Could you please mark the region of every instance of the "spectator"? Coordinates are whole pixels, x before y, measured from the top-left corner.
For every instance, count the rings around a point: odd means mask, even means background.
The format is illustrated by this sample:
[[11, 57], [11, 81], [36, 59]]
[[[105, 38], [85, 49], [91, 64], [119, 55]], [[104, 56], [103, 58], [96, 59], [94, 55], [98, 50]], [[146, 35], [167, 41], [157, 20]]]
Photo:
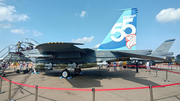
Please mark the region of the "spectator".
[[34, 72], [34, 74], [36, 74], [35, 65], [34, 61], [33, 63], [32, 61], [32, 68]]
[[107, 70], [110, 70], [110, 67], [108, 63], [107, 66]]
[[2, 64], [3, 70], [7, 69], [6, 68], [6, 63], [4, 61]]
[[136, 60], [136, 73], [138, 73], [138, 71], [139, 65], [138, 60]]
[[23, 62], [21, 60], [20, 65], [20, 70], [23, 69]]
[[148, 62], [147, 60], [146, 65], [147, 71], [145, 72], [150, 72], [149, 60]]
[[117, 71], [116, 66], [117, 66], [115, 62], [114, 64], [114, 71]]
[[123, 67], [125, 71], [126, 69], [126, 64], [127, 64], [125, 60], [123, 63]]
[[28, 69], [29, 62], [26, 62], [26, 69]]

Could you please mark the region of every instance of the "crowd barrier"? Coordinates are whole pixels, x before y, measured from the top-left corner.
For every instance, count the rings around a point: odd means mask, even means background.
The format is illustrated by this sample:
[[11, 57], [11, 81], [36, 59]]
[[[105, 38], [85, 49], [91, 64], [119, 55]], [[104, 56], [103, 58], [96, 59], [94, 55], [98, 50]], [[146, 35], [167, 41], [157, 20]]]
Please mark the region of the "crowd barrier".
[[[35, 101], [39, 100], [38, 99], [38, 89], [45, 89], [58, 90], [62, 90], [77, 91], [92, 91], [92, 101], [95, 101], [95, 92], [98, 91], [109, 91], [124, 90], [129, 90], [144, 89], [148, 89], [149, 87], [150, 93], [150, 97], [151, 101], [153, 101], [153, 95], [152, 88], [166, 87], [169, 86], [179, 85], [180, 83], [176, 83], [163, 85], [151, 86], [151, 85], [143, 87], [139, 87], [125, 88], [121, 88], [105, 89], [94, 89], [96, 88], [89, 89], [85, 89], [69, 88], [62, 88], [46, 87], [39, 87], [38, 85], [34, 86], [20, 83], [16, 82], [13, 81], [5, 78], [1, 76], [0, 75], [1, 80], [0, 81], [0, 93], [4, 93], [5, 92], [1, 91], [2, 87], [2, 79], [3, 79], [8, 82], [9, 82], [9, 92], [8, 99], [9, 97], [8, 101], [11, 101], [11, 83], [19, 85], [28, 87], [35, 88], [35, 93], [36, 91], [35, 97]], [[175, 72], [163, 69], [152, 67], [151, 68], [151, 69], [162, 70], [162, 71], [166, 71], [166, 72], [166, 76], [168, 71], [169, 72], [177, 74], [180, 74], [179, 72]], [[137, 67], [134, 65], [128, 65], [128, 67], [135, 67], [133, 66]], [[146, 68], [146, 66], [140, 66], [138, 67]], [[167, 76], [166, 77], [166, 81], [167, 80]]]

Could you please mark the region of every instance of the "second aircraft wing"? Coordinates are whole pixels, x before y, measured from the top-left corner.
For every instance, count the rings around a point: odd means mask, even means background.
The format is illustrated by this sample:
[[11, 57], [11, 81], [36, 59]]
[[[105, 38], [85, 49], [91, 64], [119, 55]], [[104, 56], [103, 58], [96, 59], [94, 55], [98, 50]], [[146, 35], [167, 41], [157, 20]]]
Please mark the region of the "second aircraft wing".
[[111, 51], [111, 52], [121, 56], [123, 55], [124, 57], [128, 57], [139, 58], [147, 60], [155, 60], [165, 62], [173, 62], [169, 60], [168, 60], [158, 57], [151, 56], [145, 55], [136, 54], [132, 53], [129, 53], [117, 51]]

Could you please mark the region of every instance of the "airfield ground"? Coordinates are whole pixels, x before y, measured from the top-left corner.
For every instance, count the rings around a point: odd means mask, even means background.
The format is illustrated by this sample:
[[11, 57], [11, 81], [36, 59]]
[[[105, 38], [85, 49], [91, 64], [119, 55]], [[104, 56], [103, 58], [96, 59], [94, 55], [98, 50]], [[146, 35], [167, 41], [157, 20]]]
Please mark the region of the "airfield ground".
[[[145, 87], [150, 85], [154, 86], [158, 85], [162, 85], [176, 83], [180, 82], [180, 74], [168, 73], [168, 80], [171, 82], [163, 82], [166, 78], [166, 71], [158, 71], [159, 78], [155, 78], [156, 74], [156, 70], [152, 70], [151, 75], [144, 70], [146, 69], [139, 69], [139, 73], [136, 73], [135, 69], [132, 68], [126, 71], [121, 71], [117, 66], [117, 71], [112, 70], [108, 71], [105, 67], [100, 70], [96, 67], [90, 68], [82, 69], [82, 75], [72, 75], [72, 79], [60, 79], [61, 73], [59, 73], [63, 70], [40, 71], [40, 74], [22, 74], [24, 73], [16, 74], [12, 69], [6, 71], [6, 77], [4, 78], [10, 79], [15, 82], [36, 86], [37, 85], [40, 87], [46, 87], [65, 88], [69, 88], [90, 89], [94, 88], [96, 89], [119, 88]], [[150, 101], [150, 93], [149, 89], [139, 89], [137, 90], [129, 90], [107, 91], [95, 91], [95, 101]], [[72, 91], [60, 90], [42, 89], [38, 89], [38, 101], [92, 101], [92, 91]], [[180, 101], [180, 85], [175, 85], [173, 86], [164, 87], [158, 88], [153, 88], [153, 95], [154, 101]], [[35, 88], [33, 88], [12, 84], [11, 99], [18, 101], [35, 101]], [[9, 93], [9, 82], [3, 80], [2, 85], [2, 91], [6, 92], [0, 95], [0, 101], [7, 101]], [[179, 67], [177, 68], [173, 68], [173, 71], [180, 72]], [[73, 69], [69, 71], [73, 74]]]

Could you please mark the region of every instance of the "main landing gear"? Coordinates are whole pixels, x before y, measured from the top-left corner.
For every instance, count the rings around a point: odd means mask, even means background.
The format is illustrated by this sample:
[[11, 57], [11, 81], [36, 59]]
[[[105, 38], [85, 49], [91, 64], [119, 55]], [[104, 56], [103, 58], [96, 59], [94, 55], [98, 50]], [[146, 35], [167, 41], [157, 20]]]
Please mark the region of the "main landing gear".
[[81, 73], [81, 69], [79, 68], [75, 68], [74, 70], [74, 74], [79, 75]]
[[66, 78], [70, 76], [70, 72], [66, 69], [61, 72], [61, 76], [64, 78]]
[[[66, 78], [70, 76], [70, 71], [69, 73], [68, 69], [66, 69], [61, 72], [61, 76], [64, 78]], [[81, 73], [81, 69], [79, 68], [74, 68], [74, 74], [79, 75]]]

